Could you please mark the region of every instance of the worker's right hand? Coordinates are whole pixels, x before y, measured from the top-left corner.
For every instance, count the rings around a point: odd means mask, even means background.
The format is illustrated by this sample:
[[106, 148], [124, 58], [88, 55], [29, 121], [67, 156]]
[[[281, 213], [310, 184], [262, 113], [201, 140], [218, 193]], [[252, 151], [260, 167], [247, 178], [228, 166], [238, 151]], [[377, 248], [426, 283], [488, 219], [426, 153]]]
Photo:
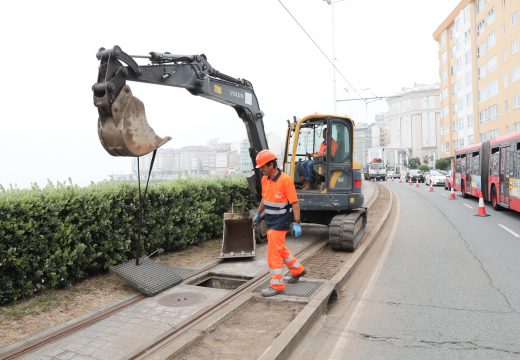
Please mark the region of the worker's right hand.
[[295, 238], [297, 238], [301, 237], [302, 233], [301, 225], [298, 223], [293, 223], [293, 229], [292, 231]]
[[256, 214], [253, 219], [253, 222], [256, 224], [260, 223], [261, 219], [261, 217], [260, 213], [256, 213]]

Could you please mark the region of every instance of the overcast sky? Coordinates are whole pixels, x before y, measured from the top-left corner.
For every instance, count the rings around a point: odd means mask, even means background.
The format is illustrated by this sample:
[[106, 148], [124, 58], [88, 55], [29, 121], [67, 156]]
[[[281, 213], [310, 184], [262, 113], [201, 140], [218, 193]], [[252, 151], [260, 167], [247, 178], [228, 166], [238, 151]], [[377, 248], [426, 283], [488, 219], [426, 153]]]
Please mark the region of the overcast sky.
[[[69, 177], [79, 185], [101, 180], [112, 174], [129, 173], [130, 158], [111, 157], [102, 147], [97, 136], [97, 110], [93, 105], [91, 87], [96, 80], [98, 63], [95, 54], [100, 47], [109, 48], [116, 44], [129, 54], [147, 54], [151, 51], [190, 55], [204, 53], [213, 67], [226, 74], [251, 81], [264, 114], [265, 131], [283, 135], [287, 119], [312, 113], [330, 113], [334, 111], [332, 66], [320, 51], [332, 58], [333, 49], [332, 6], [321, 0], [222, 0], [89, 1], [6, 1], [0, 15], [0, 32], [2, 36], [0, 63], [2, 71], [0, 90], [2, 129], [0, 133], [0, 185], [26, 187], [34, 182], [44, 186], [46, 180], [63, 181]], [[351, 85], [363, 96], [390, 96], [415, 83], [433, 84], [438, 82], [437, 44], [431, 34], [458, 4], [460, 0], [345, 0], [334, 3], [335, 25], [335, 53], [340, 74], [336, 75], [336, 99], [358, 97]], [[133, 93], [145, 103], [149, 123], [159, 135], [174, 137], [167, 146], [177, 148], [188, 145], [204, 145], [208, 139], [217, 137], [225, 141], [239, 141], [246, 138], [246, 129], [232, 108], [203, 98], [193, 96], [183, 89], [130, 83]], [[337, 103], [337, 113], [350, 116], [359, 123], [373, 118], [375, 113], [387, 109], [384, 101], [368, 104], [368, 116], [362, 101]], [[290, 11], [320, 48], [311, 41], [283, 6]]]

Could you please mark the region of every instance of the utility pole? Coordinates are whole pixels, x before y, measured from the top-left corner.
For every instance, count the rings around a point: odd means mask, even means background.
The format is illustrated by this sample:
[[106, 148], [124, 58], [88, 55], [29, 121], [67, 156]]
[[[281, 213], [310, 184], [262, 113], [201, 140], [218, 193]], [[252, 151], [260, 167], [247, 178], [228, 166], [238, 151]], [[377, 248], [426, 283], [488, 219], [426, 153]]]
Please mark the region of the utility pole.
[[332, 33], [332, 59], [333, 91], [333, 104], [334, 114], [337, 114], [337, 96], [336, 87], [337, 89], [336, 82], [336, 69], [335, 40], [335, 20], [334, 7], [334, 3], [339, 1], [332, 2], [334, 1], [330, 0], [323, 0], [326, 1], [328, 5], [331, 5]]

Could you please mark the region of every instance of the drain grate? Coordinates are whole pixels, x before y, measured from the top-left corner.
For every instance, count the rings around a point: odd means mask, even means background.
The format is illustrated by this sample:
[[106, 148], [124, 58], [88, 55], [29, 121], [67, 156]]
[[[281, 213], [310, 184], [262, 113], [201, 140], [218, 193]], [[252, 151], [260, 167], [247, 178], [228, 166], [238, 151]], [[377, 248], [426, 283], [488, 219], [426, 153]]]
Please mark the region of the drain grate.
[[161, 305], [171, 307], [182, 307], [191, 306], [201, 302], [208, 298], [203, 294], [196, 293], [192, 292], [185, 292], [183, 293], [177, 293], [164, 296], [158, 299], [157, 302]]
[[[304, 297], [310, 297], [315, 290], [321, 285], [321, 282], [308, 281], [304, 280], [301, 280], [296, 283], [292, 284], [290, 283], [286, 283], [286, 287], [283, 295], [289, 296]], [[258, 292], [269, 287], [269, 279], [267, 281], [253, 290], [253, 292]]]
[[182, 282], [182, 276], [192, 271], [191, 270], [171, 267], [168, 265], [156, 262], [146, 257], [141, 257], [139, 266], [135, 265], [135, 260], [131, 260], [113, 267], [111, 271], [131, 284], [135, 288], [148, 296], [152, 296]]

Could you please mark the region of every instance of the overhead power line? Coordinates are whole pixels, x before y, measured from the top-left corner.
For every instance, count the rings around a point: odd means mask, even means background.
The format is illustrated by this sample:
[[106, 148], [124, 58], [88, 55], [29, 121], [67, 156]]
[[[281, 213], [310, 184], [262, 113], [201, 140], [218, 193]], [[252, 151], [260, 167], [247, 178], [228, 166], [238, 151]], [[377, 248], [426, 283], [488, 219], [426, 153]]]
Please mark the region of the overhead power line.
[[280, 4], [287, 12], [296, 23], [312, 42], [318, 49], [326, 59], [333, 67], [343, 79], [354, 91], [359, 97], [363, 97], [362, 96], [358, 91], [349, 81], [345, 76], [338, 68], [335, 63], [331, 60], [317, 43], [310, 35], [295, 17], [290, 11], [282, 2], [281, 0], [278, 0]]

